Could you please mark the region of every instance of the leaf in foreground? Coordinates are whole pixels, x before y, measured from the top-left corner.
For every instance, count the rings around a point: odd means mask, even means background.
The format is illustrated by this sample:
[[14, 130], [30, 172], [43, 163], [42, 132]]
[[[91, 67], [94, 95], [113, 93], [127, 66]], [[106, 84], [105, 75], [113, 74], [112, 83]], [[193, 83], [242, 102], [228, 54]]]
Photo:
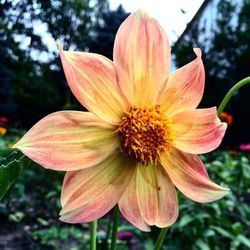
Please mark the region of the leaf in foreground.
[[7, 192], [18, 177], [20, 174], [23, 167], [29, 163], [29, 159], [23, 155], [15, 151], [12, 153], [0, 163], [0, 200], [2, 199]]

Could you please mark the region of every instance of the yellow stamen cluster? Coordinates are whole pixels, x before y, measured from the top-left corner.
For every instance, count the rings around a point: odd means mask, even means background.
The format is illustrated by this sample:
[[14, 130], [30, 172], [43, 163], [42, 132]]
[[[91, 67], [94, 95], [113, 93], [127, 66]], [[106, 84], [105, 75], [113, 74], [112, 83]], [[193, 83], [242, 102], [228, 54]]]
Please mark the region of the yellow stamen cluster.
[[164, 116], [160, 111], [160, 107], [161, 106], [157, 105], [151, 108], [142, 108], [132, 107], [126, 114], [126, 116], [124, 116], [115, 133], [120, 137], [121, 145], [121, 151], [125, 154], [132, 156], [144, 165], [146, 165], [149, 163], [156, 164], [159, 157], [161, 153], [166, 152], [170, 152], [171, 146], [173, 140], [171, 134], [171, 121]]

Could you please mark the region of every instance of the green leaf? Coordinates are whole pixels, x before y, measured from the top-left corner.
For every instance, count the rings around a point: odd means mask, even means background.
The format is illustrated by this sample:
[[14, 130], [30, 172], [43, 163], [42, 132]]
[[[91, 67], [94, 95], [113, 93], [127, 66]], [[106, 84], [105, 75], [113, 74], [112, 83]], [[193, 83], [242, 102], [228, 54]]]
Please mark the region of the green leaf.
[[208, 238], [209, 237], [213, 237], [215, 234], [214, 230], [210, 229], [206, 229], [205, 231], [204, 229], [204, 237]]
[[249, 164], [243, 163], [242, 164], [242, 169], [243, 175], [246, 179], [250, 179], [250, 168]]
[[47, 226], [49, 224], [48, 221], [42, 218], [38, 217], [37, 220], [42, 226]]
[[29, 163], [29, 159], [23, 155], [19, 156], [21, 155], [18, 152], [14, 151], [14, 152], [10, 154], [7, 158], [5, 158], [0, 166], [0, 200], [1, 200], [15, 181], [18, 177], [20, 174], [23, 167]]
[[17, 212], [13, 214], [11, 214], [9, 215], [9, 219], [12, 221], [16, 222], [20, 222], [24, 217], [25, 216], [23, 212]]
[[152, 239], [147, 239], [144, 243], [145, 250], [151, 250], [155, 247], [154, 246]]
[[248, 239], [243, 235], [239, 235], [237, 238], [242, 244], [249, 248], [250, 248], [250, 240]]
[[231, 240], [232, 236], [229, 232], [224, 229], [220, 227], [215, 226], [211, 226], [212, 230], [213, 229], [218, 233], [227, 238], [230, 238]]
[[209, 245], [205, 243], [202, 239], [198, 239], [195, 243], [197, 247], [198, 247], [202, 250], [210, 250], [210, 249]]
[[243, 227], [241, 223], [239, 222], [237, 222], [233, 224], [232, 227], [233, 233], [234, 235], [238, 235], [242, 233], [243, 229]]
[[180, 228], [185, 226], [189, 224], [190, 222], [194, 220], [194, 218], [189, 215], [184, 215], [181, 219], [179, 223], [179, 226]]
[[218, 203], [213, 203], [212, 205], [211, 203], [211, 207], [215, 210], [216, 215], [221, 216], [222, 212], [220, 207]]

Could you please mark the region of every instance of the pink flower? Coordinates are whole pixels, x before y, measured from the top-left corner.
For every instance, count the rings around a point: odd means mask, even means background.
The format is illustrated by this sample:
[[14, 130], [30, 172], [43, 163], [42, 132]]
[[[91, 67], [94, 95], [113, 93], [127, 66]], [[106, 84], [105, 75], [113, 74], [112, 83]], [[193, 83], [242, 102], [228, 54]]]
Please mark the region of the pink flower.
[[250, 144], [241, 144], [240, 146], [240, 150], [246, 152], [250, 152]]
[[160, 25], [143, 11], [137, 11], [129, 16], [119, 28], [115, 41], [113, 62], [98, 54], [64, 51], [59, 44], [61, 58], [64, 70], [69, 86], [76, 97], [90, 112], [64, 111], [51, 114], [39, 121], [15, 146], [34, 161], [46, 168], [67, 171], [63, 184], [61, 198], [62, 209], [60, 213], [62, 221], [70, 223], [83, 223], [95, 220], [103, 216], [118, 203], [123, 216], [141, 230], [149, 231], [151, 225], [166, 227], [172, 225], [178, 217], [178, 204], [175, 186], [187, 197], [198, 202], [209, 202], [219, 199], [228, 193], [228, 189], [220, 186], [211, 181], [203, 164], [196, 154], [200, 154], [210, 152], [219, 146], [226, 130], [226, 124], [221, 122], [216, 115], [216, 108], [197, 109], [203, 94], [205, 77], [200, 49], [194, 49], [197, 58], [173, 73], [169, 74], [170, 62], [170, 48], [167, 36]]
[[126, 241], [130, 241], [131, 240], [135, 237], [133, 233], [129, 231], [121, 231], [117, 233], [117, 238], [120, 240]]

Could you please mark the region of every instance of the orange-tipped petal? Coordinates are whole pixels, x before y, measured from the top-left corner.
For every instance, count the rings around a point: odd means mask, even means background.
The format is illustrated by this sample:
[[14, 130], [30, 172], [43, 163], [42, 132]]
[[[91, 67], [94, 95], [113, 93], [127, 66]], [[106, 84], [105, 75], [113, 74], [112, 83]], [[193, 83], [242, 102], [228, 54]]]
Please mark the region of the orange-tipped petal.
[[220, 121], [217, 116], [216, 108], [199, 109], [182, 111], [174, 114], [171, 118], [173, 122], [173, 131], [175, 139], [174, 141], [175, 147], [185, 152], [195, 154], [207, 153], [217, 148], [220, 144], [224, 136], [227, 124]]
[[159, 98], [158, 102], [161, 106], [162, 110], [168, 114], [174, 113], [179, 110], [196, 108], [200, 102], [204, 91], [205, 75], [203, 63], [201, 57], [201, 52], [198, 48], [193, 50], [197, 54], [197, 58], [188, 64], [180, 68], [170, 75], [168, 80], [164, 91], [159, 94]]
[[219, 199], [226, 195], [229, 191], [229, 189], [220, 186], [212, 182], [209, 178], [206, 169], [201, 161], [198, 156], [189, 154], [174, 149], [169, 155], [162, 155], [161, 162], [167, 173], [174, 184], [184, 195], [193, 200], [202, 203], [211, 202]]
[[33, 126], [13, 147], [20, 150], [32, 160], [46, 168], [55, 169], [53, 170], [72, 171], [93, 166], [103, 161], [115, 151], [119, 144], [119, 143], [114, 135], [114, 127], [102, 121], [99, 118], [88, 112], [68, 111], [63, 111], [50, 114]]
[[144, 166], [140, 164], [137, 166], [136, 191], [139, 207], [144, 220], [148, 225], [155, 225], [160, 228], [167, 227], [173, 224], [176, 220], [178, 216], [178, 202], [177, 198], [176, 191], [173, 184], [170, 180], [168, 176], [160, 166], [156, 166], [150, 165]]
[[119, 208], [123, 216], [131, 223], [136, 227], [143, 231], [147, 232], [152, 230], [150, 228], [144, 220], [139, 207], [138, 200], [136, 192], [136, 170], [132, 178], [118, 204], [119, 204]]
[[117, 153], [95, 167], [72, 172], [67, 172], [63, 184], [61, 199], [62, 209], [60, 213], [61, 217], [60, 220], [70, 223], [83, 223], [95, 220], [103, 216], [115, 206], [118, 202], [129, 182], [135, 169], [131, 163], [131, 160], [121, 156], [120, 153]]
[[112, 124], [118, 124], [125, 108], [126, 108], [125, 98], [121, 96], [121, 92], [118, 86], [116, 73], [112, 61], [100, 55], [91, 53], [75, 52], [63, 51], [63, 50], [59, 42], [58, 44], [62, 63], [69, 87], [75, 96], [80, 102], [82, 105], [102, 119]]
[[168, 77], [170, 61], [170, 48], [167, 35], [157, 21], [140, 10], [130, 15], [123, 23], [120, 27], [117, 33], [114, 46], [114, 64], [118, 74], [119, 85], [130, 104], [140, 106], [154, 105], [159, 91], [163, 86]]

